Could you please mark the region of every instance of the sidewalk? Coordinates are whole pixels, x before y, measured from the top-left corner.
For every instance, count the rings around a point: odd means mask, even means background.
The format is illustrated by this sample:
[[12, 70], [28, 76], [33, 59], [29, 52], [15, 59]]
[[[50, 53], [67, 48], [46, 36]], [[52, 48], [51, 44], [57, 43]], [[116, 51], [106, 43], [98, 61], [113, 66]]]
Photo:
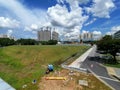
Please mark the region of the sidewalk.
[[120, 68], [108, 67], [107, 66], [107, 70], [109, 74], [110, 75], [114, 76], [120, 80]]
[[80, 68], [81, 63], [86, 59], [91, 52], [93, 50], [94, 46], [92, 47], [83, 54], [72, 63], [67, 67], [71, 67]]

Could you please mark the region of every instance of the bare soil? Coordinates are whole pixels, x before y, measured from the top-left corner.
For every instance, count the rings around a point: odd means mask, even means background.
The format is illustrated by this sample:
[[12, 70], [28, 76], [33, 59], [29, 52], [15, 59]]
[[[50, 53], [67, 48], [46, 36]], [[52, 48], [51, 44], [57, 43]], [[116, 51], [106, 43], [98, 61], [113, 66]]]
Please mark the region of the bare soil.
[[[75, 72], [63, 69], [64, 70], [59, 71], [55, 71], [51, 73], [46, 75], [43, 77], [42, 78], [40, 82], [38, 87], [40, 88], [37, 90], [111, 90], [111, 89], [102, 83], [91, 74], [90, 74]], [[53, 76], [51, 77], [55, 76], [66, 77], [66, 80], [47, 80], [44, 78], [49, 76]], [[88, 81], [88, 86], [85, 86], [79, 85], [79, 80], [84, 80]]]

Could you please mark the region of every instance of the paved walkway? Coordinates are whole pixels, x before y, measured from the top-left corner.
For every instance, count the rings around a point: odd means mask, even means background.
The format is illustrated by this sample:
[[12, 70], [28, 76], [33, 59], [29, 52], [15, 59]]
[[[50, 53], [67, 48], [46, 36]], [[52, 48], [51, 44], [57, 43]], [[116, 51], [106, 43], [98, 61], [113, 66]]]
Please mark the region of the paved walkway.
[[78, 68], [86, 68], [87, 69], [93, 74], [100, 80], [104, 83], [110, 87], [111, 87], [112, 90], [120, 90], [120, 81], [119, 81], [115, 79], [110, 76], [109, 75], [107, 71], [106, 67], [103, 66], [96, 62], [97, 58], [95, 57], [99, 54], [96, 53], [96, 46], [94, 46], [86, 52], [75, 61], [71, 64], [70, 63], [69, 67]]
[[117, 77], [120, 81], [120, 68], [107, 67], [107, 70], [109, 74], [110, 75]]
[[72, 63], [67, 67], [70, 67], [80, 68], [81, 63], [86, 59], [93, 49], [94, 46], [88, 50], [77, 59]]

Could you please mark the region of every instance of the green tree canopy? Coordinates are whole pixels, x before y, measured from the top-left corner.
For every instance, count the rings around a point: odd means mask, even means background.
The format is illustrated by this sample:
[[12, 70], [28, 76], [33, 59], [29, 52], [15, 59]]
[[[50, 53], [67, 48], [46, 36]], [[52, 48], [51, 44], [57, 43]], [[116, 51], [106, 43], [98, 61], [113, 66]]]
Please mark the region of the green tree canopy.
[[117, 61], [115, 57], [116, 55], [116, 53], [120, 52], [120, 39], [112, 39], [112, 37], [111, 37], [107, 35], [108, 36], [103, 37], [99, 42], [98, 40], [97, 47], [98, 45], [98, 50], [101, 50], [106, 52], [107, 53], [111, 54], [114, 58], [114, 63], [117, 63]]
[[33, 39], [32, 39], [18, 39], [16, 42], [16, 44], [23, 45], [35, 45], [39, 43], [35, 40]]
[[57, 44], [57, 40], [50, 40], [48, 41], [41, 41], [39, 42], [43, 45], [56, 45]]
[[16, 42], [12, 39], [6, 38], [0, 38], [0, 45], [1, 47], [5, 46], [14, 45], [15, 43]]

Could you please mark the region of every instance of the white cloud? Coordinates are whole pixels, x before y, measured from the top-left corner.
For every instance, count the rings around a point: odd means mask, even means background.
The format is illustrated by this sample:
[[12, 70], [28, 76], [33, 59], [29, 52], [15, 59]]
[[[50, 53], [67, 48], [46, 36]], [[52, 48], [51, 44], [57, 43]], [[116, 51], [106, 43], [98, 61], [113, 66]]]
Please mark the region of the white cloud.
[[32, 24], [31, 27], [31, 29], [36, 30], [38, 29], [38, 26], [36, 24]]
[[101, 31], [93, 31], [93, 34], [96, 35], [101, 35], [102, 34]]
[[88, 13], [92, 13], [93, 15], [94, 16], [102, 18], [110, 18], [110, 15], [109, 15], [112, 8], [116, 7], [115, 6], [113, 2], [113, 0], [93, 0], [93, 4], [94, 3], [91, 7], [87, 7], [86, 9]]
[[110, 31], [106, 32], [106, 35], [112, 35], [118, 31], [120, 30], [120, 25], [118, 26], [113, 26]]
[[8, 36], [11, 36], [13, 32], [13, 30], [8, 30], [7, 33]]
[[46, 18], [47, 16], [46, 11], [39, 9], [34, 9], [32, 10], [28, 9], [22, 4], [17, 0], [0, 0], [0, 6], [5, 8], [9, 10], [11, 13], [12, 11], [12, 15], [13, 13], [19, 21], [20, 20], [23, 25], [25, 25], [38, 24], [38, 25], [43, 23], [46, 22], [47, 19]]
[[1, 17], [0, 18], [0, 27], [5, 28], [15, 28], [19, 27], [19, 22], [18, 21], [13, 19], [13, 20], [9, 18]]
[[120, 30], [120, 25], [118, 26], [113, 26], [111, 29], [112, 32], [114, 33]]
[[82, 15], [83, 11], [82, 13], [82, 9], [81, 7], [75, 8], [77, 9], [72, 10], [69, 12], [65, 5], [63, 6], [62, 6], [58, 4], [49, 8], [48, 9], [47, 14], [48, 12], [48, 16], [49, 16], [51, 20], [51, 24], [54, 26], [58, 27], [62, 27], [64, 30], [65, 35], [67, 33], [71, 34], [69, 36], [73, 37], [79, 34], [80, 29], [82, 28], [83, 24], [88, 18], [88, 16], [84, 16]]
[[100, 40], [102, 38], [102, 34], [101, 31], [95, 31], [91, 32], [93, 33], [93, 39], [96, 40]]
[[[91, 0], [56, 0], [60, 3], [62, 3], [62, 5], [60, 4], [56, 4], [55, 6], [49, 7], [47, 11], [40, 9], [29, 9], [22, 4], [19, 0], [0, 0], [0, 9], [3, 8], [5, 8], [4, 13], [5, 14], [9, 16], [11, 18], [9, 18], [7, 16], [8, 22], [9, 20], [8, 24], [1, 22], [0, 23], [0, 24], [2, 27], [6, 25], [6, 27], [10, 27], [11, 26], [12, 28], [16, 26], [16, 27], [20, 25], [24, 28], [23, 31], [28, 31], [35, 34], [35, 30], [39, 30], [41, 27], [46, 26], [52, 26], [58, 28], [57, 31], [59, 31], [60, 35], [71, 38], [78, 38], [79, 36], [80, 31], [83, 26], [83, 25], [85, 22], [89, 17], [90, 16], [84, 15], [83, 8], [79, 6], [81, 5], [79, 4], [87, 3]], [[109, 15], [110, 9], [114, 7], [112, 0], [104, 0], [106, 1], [100, 0], [93, 0], [94, 4], [89, 8], [88, 6], [86, 9], [87, 11], [92, 13], [94, 15], [92, 16], [103, 17], [107, 17], [108, 19]], [[85, 24], [88, 25], [94, 22], [97, 19], [93, 19], [93, 20]], [[66, 2], [70, 5], [70, 9], [69, 11], [65, 3]], [[9, 19], [14, 17], [14, 19], [15, 20]], [[6, 20], [5, 16], [4, 19]], [[0, 15], [2, 15], [1, 13]], [[15, 25], [16, 24], [18, 25]]]
[[77, 2], [79, 4], [83, 4], [84, 3], [85, 4], [89, 2], [91, 0], [57, 0], [58, 3], [60, 3], [64, 4], [65, 1], [70, 4], [75, 3], [73, 2]]
[[59, 3], [65, 4], [64, 3], [65, 0], [57, 0], [58, 4]]
[[111, 31], [107, 32], [106, 35], [112, 35], [116, 32], [120, 30], [120, 25], [118, 26], [113, 26], [111, 29]]
[[96, 30], [92, 32], [90, 32], [87, 30], [82, 30], [82, 33], [80, 34], [89, 33], [93, 33], [93, 35], [102, 35], [101, 31], [96, 31]]
[[82, 34], [84, 33], [88, 33], [90, 32], [86, 30], [82, 30]]
[[30, 27], [26, 26], [24, 27], [24, 31], [32, 31], [32, 29]]
[[[42, 27], [44, 25], [48, 25], [49, 21], [48, 17], [47, 19], [47, 14], [45, 10], [41, 9], [35, 9], [37, 8], [30, 9], [26, 7], [18, 0], [0, 0], [0, 16], [6, 16], [8, 18], [13, 18], [17, 21], [19, 22], [20, 28], [15, 30], [16, 34], [15, 32], [14, 35], [16, 38], [25, 38], [27, 37], [25, 36], [30, 36], [26, 38], [36, 37], [37, 37], [37, 35], [35, 31], [31, 29], [36, 29], [36, 27]], [[13, 26], [12, 24], [11, 26]]]
[[84, 26], [87, 26], [91, 24], [96, 21], [96, 18], [94, 18], [94, 19], [85, 24]]
[[73, 10], [77, 9], [77, 7], [78, 9], [80, 4], [85, 4], [89, 2], [91, 0], [57, 0], [58, 3], [61, 4], [65, 5], [66, 2], [70, 5], [70, 9]]
[[106, 35], [112, 35], [112, 33], [111, 32], [107, 32]]

